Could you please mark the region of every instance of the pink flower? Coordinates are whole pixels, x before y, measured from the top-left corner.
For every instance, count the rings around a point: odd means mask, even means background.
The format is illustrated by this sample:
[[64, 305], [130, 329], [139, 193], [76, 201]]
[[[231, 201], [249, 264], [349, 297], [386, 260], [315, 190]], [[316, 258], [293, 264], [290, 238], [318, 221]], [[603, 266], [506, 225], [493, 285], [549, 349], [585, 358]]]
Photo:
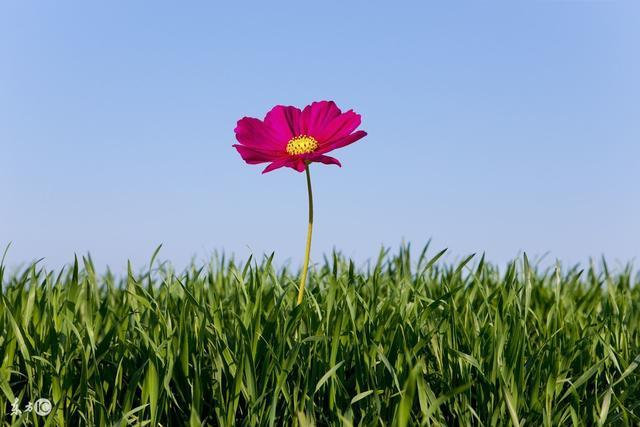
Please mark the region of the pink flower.
[[319, 101], [306, 106], [302, 111], [296, 107], [278, 105], [268, 112], [262, 121], [256, 118], [246, 117], [239, 120], [235, 129], [236, 138], [240, 144], [233, 145], [248, 164], [271, 163], [262, 171], [265, 173], [286, 166], [301, 172], [305, 171], [305, 166], [312, 162], [341, 165], [337, 159], [326, 155], [329, 151], [346, 146], [368, 135], [362, 130], [355, 131], [361, 122], [361, 117], [352, 110], [342, 113], [333, 101]]

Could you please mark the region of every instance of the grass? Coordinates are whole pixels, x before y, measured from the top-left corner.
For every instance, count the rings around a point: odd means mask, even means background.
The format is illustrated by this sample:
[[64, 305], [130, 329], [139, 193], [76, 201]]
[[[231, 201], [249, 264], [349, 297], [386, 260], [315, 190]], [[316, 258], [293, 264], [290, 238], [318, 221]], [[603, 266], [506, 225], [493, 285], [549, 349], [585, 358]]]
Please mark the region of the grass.
[[[502, 270], [474, 256], [452, 265], [438, 261], [442, 253], [428, 255], [426, 250], [412, 260], [408, 246], [393, 255], [383, 252], [375, 263], [360, 269], [337, 253], [312, 268], [303, 305], [295, 306], [298, 273], [272, 268], [272, 258], [240, 265], [223, 258], [176, 275], [169, 266], [152, 261], [153, 270], [116, 279], [111, 273], [98, 278], [89, 258], [74, 262], [68, 271], [55, 274], [33, 265], [12, 276], [0, 267], [1, 296], [0, 313], [0, 421], [7, 425], [28, 422], [38, 425], [265, 425], [483, 425], [557, 426], [634, 425], [640, 424], [640, 289], [638, 276], [630, 266], [611, 273], [604, 262], [585, 268], [540, 270], [522, 257]], [[25, 412], [19, 417], [10, 415], [11, 404], [17, 397], [22, 407], [41, 396], [49, 398], [54, 409], [46, 418]]]

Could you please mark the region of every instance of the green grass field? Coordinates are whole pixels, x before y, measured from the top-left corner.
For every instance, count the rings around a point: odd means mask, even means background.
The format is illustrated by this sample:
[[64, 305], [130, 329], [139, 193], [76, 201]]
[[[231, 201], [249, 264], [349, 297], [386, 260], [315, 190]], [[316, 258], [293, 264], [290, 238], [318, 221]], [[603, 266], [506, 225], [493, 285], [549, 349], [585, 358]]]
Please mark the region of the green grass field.
[[[630, 267], [611, 270], [602, 262], [582, 268], [540, 270], [529, 265], [525, 256], [501, 270], [476, 256], [452, 265], [439, 259], [440, 253], [412, 254], [406, 246], [395, 255], [383, 253], [367, 267], [358, 267], [338, 254], [315, 259], [303, 305], [295, 306], [298, 272], [273, 269], [270, 259], [239, 264], [223, 259], [179, 273], [153, 260], [148, 272], [97, 276], [90, 260], [82, 259], [63, 272], [47, 272], [34, 265], [14, 275], [1, 268], [0, 341], [0, 418], [5, 425], [205, 425], [434, 425], [504, 425], [551, 426], [640, 425], [640, 290], [638, 273]], [[11, 417], [11, 403], [18, 399], [20, 408], [40, 397], [49, 398], [54, 408], [47, 417], [30, 412]]]

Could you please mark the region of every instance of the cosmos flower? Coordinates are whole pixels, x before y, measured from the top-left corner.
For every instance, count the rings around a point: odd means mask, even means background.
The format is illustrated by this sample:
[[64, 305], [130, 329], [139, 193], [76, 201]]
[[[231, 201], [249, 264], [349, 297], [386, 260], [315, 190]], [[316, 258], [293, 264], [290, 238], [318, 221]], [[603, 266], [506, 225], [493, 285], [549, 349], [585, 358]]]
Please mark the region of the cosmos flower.
[[249, 117], [245, 117], [239, 120], [235, 129], [236, 138], [239, 144], [233, 145], [248, 164], [270, 163], [262, 172], [269, 172], [282, 167], [290, 167], [302, 173], [308, 164], [316, 162], [341, 166], [338, 159], [325, 155], [336, 149], [349, 145], [367, 135], [364, 131], [355, 129], [361, 124], [361, 117], [352, 110], [343, 113], [333, 101], [319, 101], [307, 106], [302, 110], [296, 107], [278, 105], [268, 112], [263, 120]]
[[314, 162], [341, 165], [337, 159], [326, 155], [330, 151], [350, 144], [366, 136], [366, 132], [356, 129], [360, 124], [361, 116], [350, 110], [343, 114], [333, 101], [319, 101], [307, 106], [302, 110], [295, 107], [278, 105], [268, 112], [262, 121], [255, 118], [245, 117], [239, 120], [235, 129], [236, 138], [240, 144], [233, 145], [247, 164], [270, 163], [262, 172], [265, 173], [286, 166], [301, 172], [305, 171], [308, 197], [308, 223], [305, 253], [298, 291], [297, 305], [302, 304], [310, 256], [313, 222], [313, 199], [309, 165]]

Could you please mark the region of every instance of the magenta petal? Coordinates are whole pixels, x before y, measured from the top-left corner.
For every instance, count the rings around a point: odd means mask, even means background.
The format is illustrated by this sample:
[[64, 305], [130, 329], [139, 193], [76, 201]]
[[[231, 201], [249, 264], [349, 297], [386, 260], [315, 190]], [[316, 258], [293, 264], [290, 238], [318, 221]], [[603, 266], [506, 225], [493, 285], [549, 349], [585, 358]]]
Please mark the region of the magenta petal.
[[272, 171], [285, 166], [290, 162], [290, 159], [286, 158], [282, 158], [284, 159], [279, 159], [274, 161], [267, 166], [262, 172], [262, 174]]
[[346, 146], [355, 142], [367, 135], [365, 131], [360, 130], [353, 133], [345, 137], [322, 146], [315, 152], [318, 154], [323, 154], [333, 150], [339, 148]]
[[329, 156], [321, 155], [317, 155], [309, 159], [310, 161], [314, 162], [318, 162], [329, 165], [332, 164], [337, 165], [341, 168], [341, 164], [340, 161], [335, 158]]
[[262, 147], [270, 149], [274, 149], [281, 146], [274, 137], [271, 128], [261, 121], [255, 118], [245, 117], [238, 121], [235, 129], [236, 139], [241, 143], [248, 146], [257, 147]]
[[287, 165], [285, 165], [292, 168], [299, 172], [304, 172], [305, 170], [306, 164], [304, 159], [302, 158], [291, 158], [290, 163], [289, 161]]
[[255, 147], [250, 147], [239, 144], [232, 145], [238, 151], [245, 162], [251, 164], [255, 164], [273, 161], [282, 157], [281, 152], [273, 150], [263, 149], [259, 149]]
[[285, 146], [290, 139], [301, 134], [301, 110], [295, 107], [278, 105], [266, 114], [264, 122], [271, 130], [272, 134], [277, 141]]
[[336, 105], [333, 101], [321, 101], [317, 102], [314, 102], [310, 105], [306, 106], [302, 112], [302, 133], [313, 136], [317, 138], [330, 122], [341, 114], [341, 110]]
[[322, 145], [345, 137], [352, 133], [361, 123], [361, 116], [350, 110], [338, 116], [328, 123], [321, 129], [312, 134], [319, 142]]

